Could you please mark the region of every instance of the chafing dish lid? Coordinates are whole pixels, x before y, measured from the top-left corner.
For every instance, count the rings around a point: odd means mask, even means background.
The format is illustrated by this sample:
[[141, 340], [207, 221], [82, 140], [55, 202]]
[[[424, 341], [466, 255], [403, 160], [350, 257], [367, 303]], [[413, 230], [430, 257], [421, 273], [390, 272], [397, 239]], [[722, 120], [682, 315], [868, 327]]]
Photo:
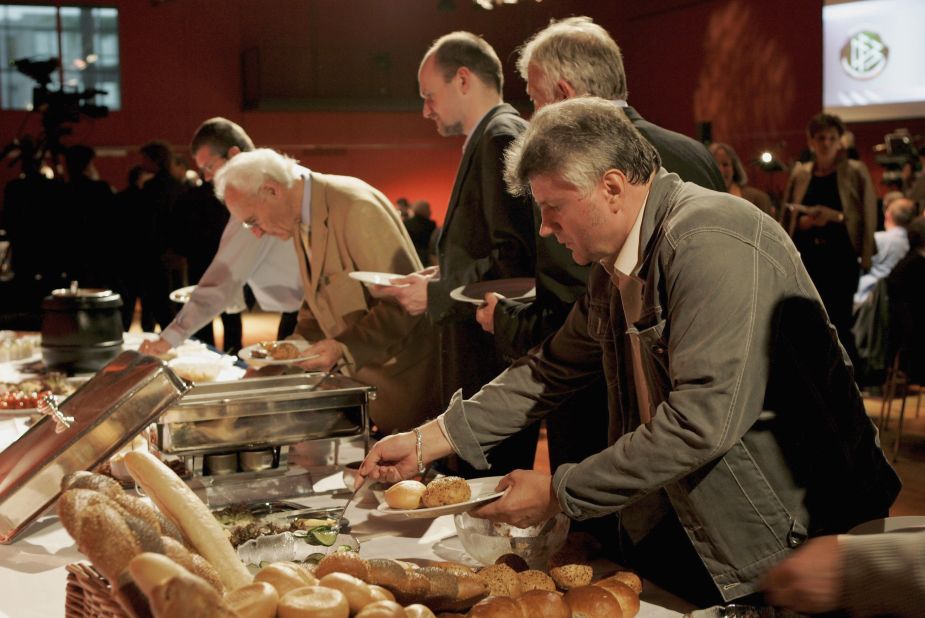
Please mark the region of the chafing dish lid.
[[0, 542], [7, 543], [50, 506], [60, 494], [60, 481], [66, 475], [74, 471], [91, 469], [106, 460], [153, 422], [166, 409], [176, 402], [189, 387], [159, 359], [126, 350], [104, 367], [60, 406], [61, 416], [74, 418], [69, 428], [63, 428], [50, 416], [43, 416], [24, 434], [0, 454]]

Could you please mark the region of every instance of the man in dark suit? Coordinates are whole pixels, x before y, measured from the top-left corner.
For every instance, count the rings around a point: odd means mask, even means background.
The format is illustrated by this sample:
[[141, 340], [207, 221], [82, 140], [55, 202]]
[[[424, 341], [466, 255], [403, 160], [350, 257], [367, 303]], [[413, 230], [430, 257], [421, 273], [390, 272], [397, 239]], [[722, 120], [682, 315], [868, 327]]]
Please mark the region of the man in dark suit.
[[[424, 117], [433, 120], [441, 136], [467, 136], [442, 231], [437, 242], [438, 267], [400, 280], [409, 286], [380, 288], [379, 292], [395, 297], [411, 314], [427, 313], [440, 329], [442, 394], [444, 403], [455, 397], [472, 395], [501, 372], [507, 364], [491, 335], [482, 331], [474, 319], [474, 306], [454, 301], [449, 294], [455, 288], [478, 281], [535, 275], [535, 233], [530, 201], [507, 194], [503, 178], [503, 152], [527, 125], [514, 108], [502, 101], [502, 67], [496, 53], [484, 39], [467, 32], [455, 32], [439, 38], [424, 56], [418, 75]], [[501, 474], [515, 468], [532, 468], [537, 428], [532, 428], [508, 439], [501, 448], [494, 448], [491, 474]], [[461, 474], [478, 474], [473, 470], [461, 470]]]
[[431, 238], [436, 229], [436, 224], [432, 218], [430, 204], [424, 200], [418, 200], [411, 207], [412, 216], [402, 220], [410, 236], [423, 265], [427, 266], [431, 264], [430, 257]]
[[[665, 129], [646, 121], [626, 103], [627, 89], [621, 50], [607, 31], [584, 16], [554, 22], [534, 35], [521, 49], [517, 64], [521, 77], [527, 81], [527, 91], [537, 110], [550, 103], [577, 96], [596, 96], [613, 101], [622, 108], [629, 120], [657, 150], [665, 168], [686, 180], [717, 191], [725, 191], [725, 185], [712, 157], [704, 146], [687, 136]], [[550, 236], [537, 240], [537, 295], [533, 302], [521, 302], [489, 297], [477, 313], [477, 319], [488, 332], [494, 332], [498, 347], [513, 357], [519, 357], [559, 328], [573, 305], [584, 294], [590, 266], [580, 266], [571, 259], [571, 252]], [[561, 463], [580, 461], [606, 447], [607, 417], [602, 413], [596, 425], [588, 425], [588, 415], [582, 425], [575, 424], [570, 410], [584, 410], [606, 400], [604, 385], [590, 389], [548, 417], [550, 461], [553, 470]], [[535, 226], [539, 227], [539, 212]]]

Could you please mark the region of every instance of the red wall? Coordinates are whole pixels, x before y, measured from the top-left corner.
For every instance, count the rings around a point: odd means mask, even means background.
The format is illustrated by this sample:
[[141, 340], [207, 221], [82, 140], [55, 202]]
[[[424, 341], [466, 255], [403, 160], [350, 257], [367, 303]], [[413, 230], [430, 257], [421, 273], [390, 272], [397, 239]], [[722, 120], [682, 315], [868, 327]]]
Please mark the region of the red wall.
[[[166, 139], [184, 151], [194, 129], [205, 117], [224, 115], [242, 124], [258, 144], [283, 149], [318, 171], [358, 176], [381, 189], [391, 198], [429, 199], [439, 220], [443, 217], [459, 157], [461, 138], [441, 139], [416, 108], [414, 79], [420, 57], [433, 39], [456, 28], [482, 33], [496, 48], [506, 69], [506, 97], [525, 108], [524, 85], [514, 69], [515, 47], [552, 18], [587, 13], [613, 33], [624, 50], [631, 102], [648, 119], [693, 137], [698, 122], [711, 121], [714, 140], [731, 142], [745, 162], [770, 147], [785, 161], [791, 161], [804, 146], [803, 126], [821, 106], [821, 0], [781, 0], [771, 3], [742, 0], [652, 0], [646, 1], [546, 0], [482, 11], [466, 0], [452, 0], [456, 10], [439, 10], [440, 0], [168, 0], [155, 4], [137, 0], [117, 0], [106, 3], [120, 8], [123, 109], [103, 119], [78, 123], [71, 143], [84, 142], [103, 149], [97, 163], [104, 179], [121, 188], [128, 168], [138, 161], [137, 146], [151, 138]], [[301, 54], [317, 54], [317, 73], [329, 76], [332, 85], [361, 86], [369, 79], [381, 79], [392, 94], [407, 95], [413, 107], [404, 112], [290, 112], [242, 111], [241, 53], [245, 48], [275, 46], [293, 48], [292, 68], [306, 63]], [[853, 125], [859, 148], [876, 176], [871, 150], [884, 134], [902, 125], [914, 133], [925, 133], [925, 119]], [[16, 112], [0, 112], [0, 139], [5, 143], [16, 135], [25, 118], [25, 132], [36, 132], [38, 117]], [[364, 58], [377, 50], [388, 51], [391, 63], [386, 77], [365, 72]], [[772, 191], [784, 188], [785, 174], [773, 178], [750, 167], [753, 184]], [[0, 171], [0, 183], [14, 174], [4, 166]]]

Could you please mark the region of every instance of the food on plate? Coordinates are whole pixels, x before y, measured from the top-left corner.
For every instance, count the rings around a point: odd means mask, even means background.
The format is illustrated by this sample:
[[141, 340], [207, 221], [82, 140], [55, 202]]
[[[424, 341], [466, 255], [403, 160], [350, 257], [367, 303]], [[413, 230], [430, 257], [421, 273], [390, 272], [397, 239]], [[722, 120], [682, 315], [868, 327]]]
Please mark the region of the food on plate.
[[255, 347], [251, 352], [251, 357], [259, 359], [288, 360], [299, 358], [301, 354], [300, 349], [294, 344], [290, 342], [265, 341], [259, 343], [258, 347]]
[[364, 607], [360, 612], [355, 615], [355, 618], [407, 618], [408, 615], [403, 607], [399, 604], [393, 601], [378, 601]]
[[232, 609], [239, 618], [275, 618], [277, 611], [279, 596], [275, 588], [266, 582], [255, 582], [226, 594], [224, 598], [225, 603]]
[[237, 614], [225, 603], [221, 594], [201, 578], [190, 573], [165, 556], [153, 553], [142, 553], [132, 559], [128, 567], [130, 575], [137, 585], [147, 596], [152, 614], [156, 618], [171, 618], [177, 616], [188, 618], [237, 618]]
[[347, 599], [339, 590], [317, 586], [306, 586], [289, 592], [280, 598], [276, 615], [280, 618], [348, 618], [350, 611]]
[[59, 403], [73, 393], [76, 389], [68, 380], [66, 374], [53, 372], [44, 376], [31, 378], [15, 383], [0, 382], [0, 410], [10, 410], [35, 409], [46, 396], [54, 396]]
[[356, 613], [368, 605], [374, 602], [372, 591], [367, 583], [349, 574], [338, 572], [333, 572], [325, 575], [319, 580], [318, 585], [338, 590], [343, 593], [347, 600], [351, 613]]
[[536, 589], [521, 594], [516, 600], [524, 616], [531, 618], [569, 618], [572, 616], [570, 608], [561, 595], [555, 592]]
[[558, 587], [563, 590], [569, 590], [580, 587], [589, 585], [593, 577], [593, 571], [591, 565], [581, 564], [568, 564], [551, 568], [548, 573]]
[[529, 570], [530, 567], [524, 558], [516, 554], [508, 553], [500, 556], [495, 560], [495, 564], [505, 564], [510, 567], [516, 572], [520, 573]]
[[606, 581], [610, 579], [613, 579], [626, 585], [633, 590], [636, 594], [640, 594], [643, 588], [642, 581], [637, 574], [629, 571], [619, 571], [601, 581]]
[[234, 548], [252, 539], [285, 532], [292, 532], [304, 538], [307, 544], [329, 546], [335, 542], [339, 531], [336, 520], [328, 518], [305, 518], [301, 517], [279, 518], [277, 512], [260, 515], [256, 514], [246, 503], [236, 503], [213, 512], [214, 517], [223, 527], [226, 535]]
[[417, 509], [420, 505], [422, 495], [426, 492], [426, 487], [423, 483], [413, 480], [405, 480], [395, 484], [385, 491], [384, 495], [386, 502], [390, 508], [406, 510]]
[[125, 463], [132, 476], [167, 518], [177, 525], [195, 549], [215, 567], [225, 587], [234, 590], [251, 582], [251, 575], [238, 557], [225, 536], [224, 531], [198, 496], [166, 465], [149, 452], [133, 450], [125, 455]]
[[602, 588], [588, 585], [575, 588], [565, 593], [564, 598], [570, 609], [573, 618], [622, 618], [622, 610], [620, 605], [614, 597]]
[[281, 597], [290, 591], [300, 587], [317, 585], [319, 580], [300, 565], [292, 562], [275, 562], [261, 568], [254, 576], [254, 582], [265, 582], [271, 585]]
[[533, 590], [542, 590], [552, 592], [556, 592], [556, 585], [552, 578], [547, 574], [538, 570], [527, 570], [522, 572], [518, 572], [517, 576], [522, 592], [527, 592]]
[[594, 582], [594, 585], [602, 588], [614, 596], [620, 605], [623, 613], [623, 618], [634, 618], [638, 612], [640, 604], [639, 593], [634, 590], [624, 583], [614, 577], [610, 577]]
[[490, 595], [495, 596], [516, 596], [521, 593], [520, 583], [516, 572], [508, 566], [504, 564], [495, 564], [483, 568], [477, 573], [477, 577], [481, 580], [488, 586]]
[[468, 483], [463, 478], [452, 476], [448, 476], [435, 479], [428, 484], [421, 497], [421, 504], [426, 508], [457, 504], [468, 501], [471, 497], [471, 489]]

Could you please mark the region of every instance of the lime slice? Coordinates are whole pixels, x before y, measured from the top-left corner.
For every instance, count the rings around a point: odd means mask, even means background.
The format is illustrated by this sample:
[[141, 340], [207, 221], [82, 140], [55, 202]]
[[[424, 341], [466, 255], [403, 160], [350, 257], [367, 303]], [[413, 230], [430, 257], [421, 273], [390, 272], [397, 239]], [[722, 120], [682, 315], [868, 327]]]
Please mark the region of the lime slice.
[[316, 564], [326, 556], [322, 553], [313, 553], [306, 557], [305, 563], [312, 564]]
[[334, 544], [338, 535], [338, 530], [330, 526], [319, 526], [309, 530], [306, 540], [310, 545], [320, 545], [328, 547]]

